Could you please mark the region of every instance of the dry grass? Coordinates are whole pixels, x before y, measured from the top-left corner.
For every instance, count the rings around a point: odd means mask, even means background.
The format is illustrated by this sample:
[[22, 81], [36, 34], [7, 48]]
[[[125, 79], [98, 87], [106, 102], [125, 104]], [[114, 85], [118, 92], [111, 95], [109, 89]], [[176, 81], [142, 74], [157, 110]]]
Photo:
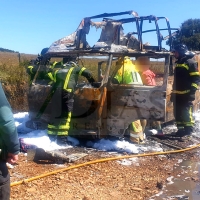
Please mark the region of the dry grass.
[[0, 52], [0, 65], [13, 66], [18, 66], [20, 62], [23, 62], [29, 60], [34, 59], [38, 56], [37, 55], [27, 54], [11, 53], [4, 52]]
[[26, 72], [26, 67], [28, 63], [28, 61], [37, 57], [37, 55], [21, 54], [16, 53], [12, 53], [0, 52], [0, 79], [6, 95], [8, 100], [9, 101], [14, 112], [25, 111], [29, 110], [28, 109], [27, 96], [28, 84], [28, 80], [29, 78]]
[[[28, 88], [29, 78], [26, 72], [26, 67], [28, 66], [28, 62], [32, 59], [36, 59], [37, 55], [28, 54], [10, 53], [4, 52], [0, 52], [0, 81], [1, 81], [7, 97], [14, 111], [15, 112], [24, 111], [28, 111], [27, 94]], [[93, 76], [97, 81], [98, 66], [98, 62], [106, 60], [94, 58], [96, 59], [82, 59], [79, 61], [79, 65], [85, 67], [92, 72]], [[164, 70], [164, 63], [162, 62], [151, 62], [151, 69], [154, 73], [159, 74], [163, 74]], [[112, 73], [115, 67], [116, 63], [115, 60], [112, 64], [111, 69], [111, 73]], [[106, 68], [106, 63], [108, 62], [103, 62], [102, 67], [102, 71], [104, 72]], [[51, 60], [52, 62], [56, 60], [59, 61], [62, 59], [55, 59], [55, 58]], [[85, 79], [80, 77], [79, 81], [84, 81]]]

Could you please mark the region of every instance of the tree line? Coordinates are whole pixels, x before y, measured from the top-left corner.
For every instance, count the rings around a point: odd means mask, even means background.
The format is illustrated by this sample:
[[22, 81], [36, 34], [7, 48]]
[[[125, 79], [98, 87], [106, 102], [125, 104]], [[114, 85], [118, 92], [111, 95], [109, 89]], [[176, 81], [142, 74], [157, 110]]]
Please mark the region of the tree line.
[[15, 53], [19, 53], [19, 52], [11, 50], [4, 48], [0, 47], [0, 52], [4, 52]]
[[[194, 51], [200, 51], [200, 19], [188, 19], [182, 23], [180, 27], [180, 31], [178, 31], [176, 35], [173, 36], [172, 41], [172, 45], [174, 46], [180, 43], [181, 43], [185, 44], [188, 48], [189, 50]], [[169, 43], [169, 41], [167, 41], [167, 46]]]

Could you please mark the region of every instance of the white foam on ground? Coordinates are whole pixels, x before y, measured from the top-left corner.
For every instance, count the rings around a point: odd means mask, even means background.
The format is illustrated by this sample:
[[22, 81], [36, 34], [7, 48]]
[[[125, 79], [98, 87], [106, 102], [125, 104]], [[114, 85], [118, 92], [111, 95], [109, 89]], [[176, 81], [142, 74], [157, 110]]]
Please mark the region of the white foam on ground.
[[[19, 138], [24, 138], [24, 141], [29, 144], [35, 145], [40, 148], [51, 150], [66, 148], [72, 147], [72, 146], [68, 145], [64, 145], [60, 146], [55, 143], [50, 141], [47, 135], [47, 130], [34, 130], [26, 127], [26, 123], [29, 119], [29, 115], [28, 112], [20, 112], [22, 113], [18, 113], [14, 114], [15, 123], [19, 134]], [[162, 152], [163, 150], [158, 143], [158, 145], [148, 145], [150, 146], [144, 145], [139, 145], [130, 143], [127, 141], [121, 140], [117, 140], [113, 141], [106, 139], [102, 139], [97, 142], [94, 142], [90, 141], [86, 144], [91, 147], [99, 150], [110, 151], [118, 151], [116, 152], [123, 151], [129, 153], [138, 153], [147, 151], [158, 152]], [[72, 137], [68, 136], [68, 140], [73, 144], [71, 145], [75, 146], [79, 144], [79, 140], [76, 139]], [[194, 134], [200, 137], [200, 133], [199, 132], [195, 132]], [[171, 127], [173, 129], [177, 128], [173, 124]], [[154, 128], [152, 131], [154, 133], [158, 132]], [[200, 117], [200, 113], [196, 113], [195, 115]]]
[[[51, 142], [47, 135], [47, 130], [35, 130], [27, 128], [25, 124], [29, 120], [29, 116], [27, 112], [23, 112], [25, 113], [20, 113], [14, 114], [15, 123], [17, 127], [19, 135], [19, 138], [23, 138], [25, 143], [33, 145], [35, 145], [39, 148], [42, 148], [46, 150], [51, 150], [67, 148], [73, 147], [69, 145], [63, 145], [61, 146], [56, 144], [55, 142]], [[91, 147], [99, 150], [110, 151], [123, 151], [129, 153], [137, 153], [147, 151], [161, 151], [161, 148], [155, 147], [146, 147], [139, 145], [133, 144], [123, 140], [117, 140], [113, 141], [106, 139], [102, 139], [97, 142], [88, 142], [87, 145]], [[68, 140], [75, 146], [79, 144], [79, 140], [75, 138], [68, 136]]]

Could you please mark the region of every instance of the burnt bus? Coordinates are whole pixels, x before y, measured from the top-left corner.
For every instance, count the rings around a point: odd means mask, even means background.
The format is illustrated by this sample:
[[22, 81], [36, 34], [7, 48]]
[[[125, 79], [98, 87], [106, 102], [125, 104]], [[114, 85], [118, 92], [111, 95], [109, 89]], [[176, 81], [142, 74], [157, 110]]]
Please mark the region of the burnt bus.
[[[137, 13], [132, 11], [117, 13], [108, 13], [91, 17], [84, 18], [75, 32], [53, 43], [45, 55], [52, 60], [62, 60], [62, 58], [69, 56], [73, 56], [77, 57], [77, 64], [87, 68], [92, 71], [95, 76], [96, 82], [92, 86], [80, 77], [75, 91], [74, 106], [70, 127], [70, 135], [77, 136], [86, 136], [90, 135], [96, 138], [101, 138], [110, 135], [118, 137], [122, 137], [129, 132], [129, 125], [134, 121], [140, 119], [148, 119], [160, 121], [164, 124], [173, 121], [173, 104], [169, 101], [172, 88], [173, 78], [173, 57], [170, 51], [172, 47], [172, 41], [173, 35], [179, 30], [171, 28], [168, 20], [164, 17], [147, 16], [139, 17]], [[26, 122], [28, 127], [42, 128], [46, 128], [50, 118], [51, 112], [51, 98], [49, 98], [52, 87], [46, 80], [38, 80], [36, 76], [34, 81], [30, 87], [28, 96], [30, 121]], [[151, 63], [150, 69], [156, 74], [156, 86], [148, 86], [136, 81], [128, 84], [113, 82], [113, 79], [120, 67], [115, 62], [120, 58], [129, 57], [134, 67], [136, 59], [141, 56], [146, 56], [150, 59]], [[94, 46], [90, 47], [86, 37], [89, 33], [92, 26], [101, 29], [100, 37]], [[156, 32], [157, 45], [153, 46], [147, 44], [143, 44], [143, 34], [150, 32]], [[161, 44], [164, 39], [161, 33], [163, 31], [167, 32], [168, 36], [166, 37], [169, 41], [169, 50], [164, 49]], [[135, 29], [133, 26], [133, 31], [125, 34], [123, 25], [128, 23], [135, 24]], [[154, 23], [155, 28], [150, 30], [144, 30], [143, 25], [146, 21]], [[194, 106], [195, 111], [199, 109], [199, 91], [197, 91]], [[133, 17], [120, 19], [111, 19], [110, 17], [123, 15], [129, 14]], [[158, 25], [158, 21], [163, 20], [167, 25], [167, 29], [160, 29]], [[97, 18], [104, 18], [99, 22], [91, 21]], [[172, 29], [177, 31], [171, 34]], [[48, 65], [40, 68], [48, 68]], [[58, 105], [58, 109], [63, 109]], [[124, 72], [122, 69], [122, 78]]]

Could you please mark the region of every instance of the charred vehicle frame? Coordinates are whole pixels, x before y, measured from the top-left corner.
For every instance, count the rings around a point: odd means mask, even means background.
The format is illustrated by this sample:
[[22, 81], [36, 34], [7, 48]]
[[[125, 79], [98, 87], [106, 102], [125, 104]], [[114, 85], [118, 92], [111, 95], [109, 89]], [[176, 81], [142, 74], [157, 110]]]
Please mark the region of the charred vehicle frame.
[[[110, 135], [118, 137], [123, 137], [128, 132], [130, 123], [135, 120], [140, 119], [147, 119], [158, 120], [165, 123], [173, 120], [173, 104], [169, 101], [173, 79], [173, 58], [171, 53], [173, 36], [180, 30], [176, 28], [171, 28], [168, 19], [164, 17], [157, 17], [152, 15], [148, 16], [138, 16], [137, 12], [131, 11], [116, 13], [106, 13], [99, 15], [84, 18], [75, 32], [53, 43], [49, 49], [45, 56], [52, 58], [62, 58], [69, 55], [75, 55], [80, 61], [85, 58], [89, 59], [96, 58], [101, 58], [95, 67], [97, 72], [97, 81], [93, 87], [83, 87], [88, 84], [80, 83], [76, 86], [74, 108], [71, 121], [70, 135], [79, 136], [86, 136], [91, 135], [95, 138], [101, 138]], [[159, 85], [154, 86], [147, 86], [135, 83], [131, 84], [115, 84], [111, 81], [118, 69], [112, 65], [119, 57], [129, 56], [133, 61], [140, 56], [147, 56], [153, 60], [158, 60], [163, 72], [161, 79], [158, 78]], [[50, 85], [37, 82], [37, 77], [32, 85], [31, 84], [28, 96], [30, 121], [26, 125], [32, 127], [35, 125], [45, 128], [50, 116], [51, 100], [47, 106], [45, 102], [51, 89]], [[98, 28], [102, 28], [101, 34], [99, 39], [91, 48], [87, 41], [87, 35], [92, 25]], [[153, 46], [147, 44], [143, 44], [143, 35], [149, 32], [155, 32], [157, 37], [157, 45]], [[124, 35], [123, 25], [127, 23], [135, 23], [135, 30]], [[155, 24], [155, 29], [144, 30], [144, 21]], [[169, 51], [162, 47], [162, 42], [167, 39], [169, 40]], [[115, 19], [113, 17], [127, 14], [133, 15], [129, 18]], [[166, 24], [166, 28], [159, 28], [158, 21], [164, 20]], [[196, 109], [198, 110], [199, 94], [196, 94], [197, 97], [194, 103]], [[95, 22], [91, 20], [103, 17], [102, 21]], [[161, 32], [166, 30], [167, 36], [163, 37]], [[103, 70], [103, 78], [100, 77]]]

